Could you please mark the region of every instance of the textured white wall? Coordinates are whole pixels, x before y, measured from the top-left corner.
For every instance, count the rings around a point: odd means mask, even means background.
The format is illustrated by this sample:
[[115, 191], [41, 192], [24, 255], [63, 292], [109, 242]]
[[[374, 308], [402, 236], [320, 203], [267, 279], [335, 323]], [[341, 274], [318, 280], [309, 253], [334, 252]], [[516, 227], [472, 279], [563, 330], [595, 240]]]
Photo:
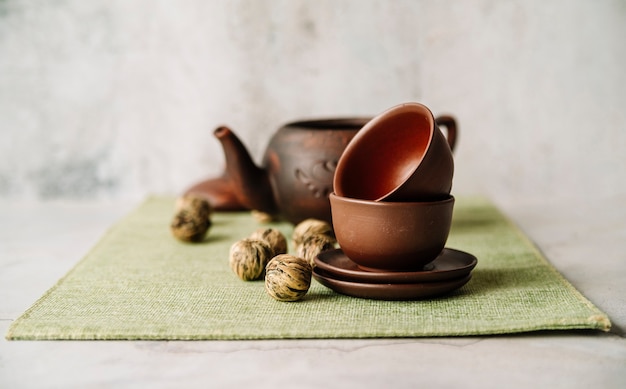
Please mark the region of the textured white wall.
[[583, 196], [591, 199], [626, 194], [626, 1], [576, 1], [386, 1], [380, 0], [196, 1], [36, 1], [0, 0], [0, 197], [49, 199], [61, 197], [140, 198], [149, 193], [177, 193], [199, 180], [221, 174], [224, 154], [211, 132], [218, 124], [229, 124], [259, 160], [272, 133], [283, 123], [296, 119], [335, 116], [372, 115], [404, 101], [422, 101], [436, 113], [455, 114], [461, 127], [457, 159], [454, 193], [480, 193], [503, 198], [519, 196]]

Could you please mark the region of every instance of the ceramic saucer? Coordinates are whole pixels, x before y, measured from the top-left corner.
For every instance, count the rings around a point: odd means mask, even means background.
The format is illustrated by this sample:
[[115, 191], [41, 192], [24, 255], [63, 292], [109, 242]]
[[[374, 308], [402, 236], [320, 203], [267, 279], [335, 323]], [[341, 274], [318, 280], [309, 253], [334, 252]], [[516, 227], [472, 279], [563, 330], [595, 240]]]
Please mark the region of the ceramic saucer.
[[453, 249], [445, 248], [439, 256], [422, 270], [418, 271], [402, 272], [371, 271], [362, 269], [339, 249], [324, 252], [314, 259], [316, 268], [321, 269], [335, 279], [342, 279], [347, 281], [369, 283], [390, 283], [394, 284], [431, 282], [458, 279], [469, 274], [477, 264], [477, 258], [471, 254]]
[[414, 300], [443, 295], [459, 288], [467, 283], [471, 277], [471, 273], [460, 278], [445, 281], [418, 283], [386, 284], [366, 283], [346, 281], [334, 278], [332, 275], [316, 267], [313, 271], [313, 277], [323, 285], [338, 293], [358, 298], [382, 300]]

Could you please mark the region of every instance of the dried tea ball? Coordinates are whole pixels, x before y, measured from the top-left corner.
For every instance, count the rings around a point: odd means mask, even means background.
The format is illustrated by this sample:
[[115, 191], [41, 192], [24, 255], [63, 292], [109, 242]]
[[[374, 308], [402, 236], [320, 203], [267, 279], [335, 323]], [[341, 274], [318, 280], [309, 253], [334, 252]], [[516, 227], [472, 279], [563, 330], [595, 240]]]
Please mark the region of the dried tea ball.
[[252, 210], [251, 213], [254, 219], [258, 222], [264, 224], [270, 223], [274, 221], [276, 221], [276, 217], [268, 213], [256, 210]]
[[240, 278], [245, 281], [250, 281], [259, 279], [263, 276], [266, 265], [273, 255], [273, 251], [267, 242], [259, 239], [243, 239], [234, 243], [230, 249], [229, 260], [229, 264], [234, 273]]
[[296, 301], [302, 298], [307, 292], [311, 284], [312, 272], [312, 268], [308, 261], [302, 258], [287, 254], [282, 254], [271, 259], [266, 268], [265, 283], [265, 289], [270, 296], [279, 301]]
[[307, 260], [311, 266], [315, 266], [314, 258], [322, 252], [330, 250], [335, 248], [336, 240], [328, 235], [316, 234], [314, 235], [306, 236], [301, 244], [297, 247], [297, 251], [296, 255]]
[[209, 199], [201, 195], [192, 193], [188, 193], [176, 199], [176, 204], [175, 202], [174, 208], [177, 212], [183, 209], [188, 209], [201, 210], [208, 213], [209, 218], [213, 212], [213, 207]]
[[183, 241], [192, 242], [202, 241], [206, 233], [212, 224], [210, 219], [212, 208], [208, 200], [201, 197], [191, 195], [187, 195], [178, 199], [176, 203], [176, 213], [170, 225], [171, 232], [176, 238]]
[[305, 237], [319, 234], [328, 236], [331, 238], [335, 239], [335, 235], [331, 226], [328, 222], [316, 219], [306, 219], [298, 224], [294, 229], [292, 237], [294, 248], [297, 248], [303, 242]]
[[273, 256], [287, 253], [287, 241], [285, 237], [279, 230], [272, 228], [262, 228], [257, 230], [251, 234], [250, 238], [254, 239], [258, 239], [265, 240], [269, 244], [273, 251]]

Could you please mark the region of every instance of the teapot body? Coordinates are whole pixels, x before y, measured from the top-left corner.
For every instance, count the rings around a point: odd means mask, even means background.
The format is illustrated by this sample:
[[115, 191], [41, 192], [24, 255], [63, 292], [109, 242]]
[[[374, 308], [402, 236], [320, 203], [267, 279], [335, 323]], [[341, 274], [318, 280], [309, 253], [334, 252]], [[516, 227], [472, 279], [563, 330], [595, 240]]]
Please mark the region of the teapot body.
[[308, 218], [314, 218], [331, 222], [329, 195], [333, 190], [333, 177], [337, 163], [347, 145], [357, 132], [368, 122], [368, 118], [342, 118], [320, 120], [300, 121], [287, 124], [280, 128], [271, 138], [264, 155], [263, 163], [272, 191], [276, 208], [281, 217], [295, 224]]

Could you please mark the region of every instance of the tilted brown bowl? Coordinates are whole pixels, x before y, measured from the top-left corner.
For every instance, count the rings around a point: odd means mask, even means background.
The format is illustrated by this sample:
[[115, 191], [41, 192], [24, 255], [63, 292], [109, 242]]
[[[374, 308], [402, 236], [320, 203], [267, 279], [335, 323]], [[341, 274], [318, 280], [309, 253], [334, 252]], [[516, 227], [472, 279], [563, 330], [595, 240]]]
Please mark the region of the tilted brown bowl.
[[345, 254], [362, 268], [373, 270], [398, 271], [418, 270], [436, 258], [445, 246], [451, 225], [455, 199], [451, 194], [443, 200], [424, 202], [391, 202], [371, 201], [342, 197], [332, 193], [330, 199], [333, 227], [338, 243]]
[[[347, 145], [339, 160], [334, 174], [333, 187], [336, 195], [367, 200], [390, 201], [427, 201], [446, 199], [451, 190], [454, 170], [452, 150], [456, 139], [456, 124], [450, 116], [437, 121], [430, 110], [424, 105], [417, 103], [405, 103], [391, 108], [375, 117], [364, 126]], [[438, 126], [440, 120], [448, 129], [448, 139], [443, 135]]]

